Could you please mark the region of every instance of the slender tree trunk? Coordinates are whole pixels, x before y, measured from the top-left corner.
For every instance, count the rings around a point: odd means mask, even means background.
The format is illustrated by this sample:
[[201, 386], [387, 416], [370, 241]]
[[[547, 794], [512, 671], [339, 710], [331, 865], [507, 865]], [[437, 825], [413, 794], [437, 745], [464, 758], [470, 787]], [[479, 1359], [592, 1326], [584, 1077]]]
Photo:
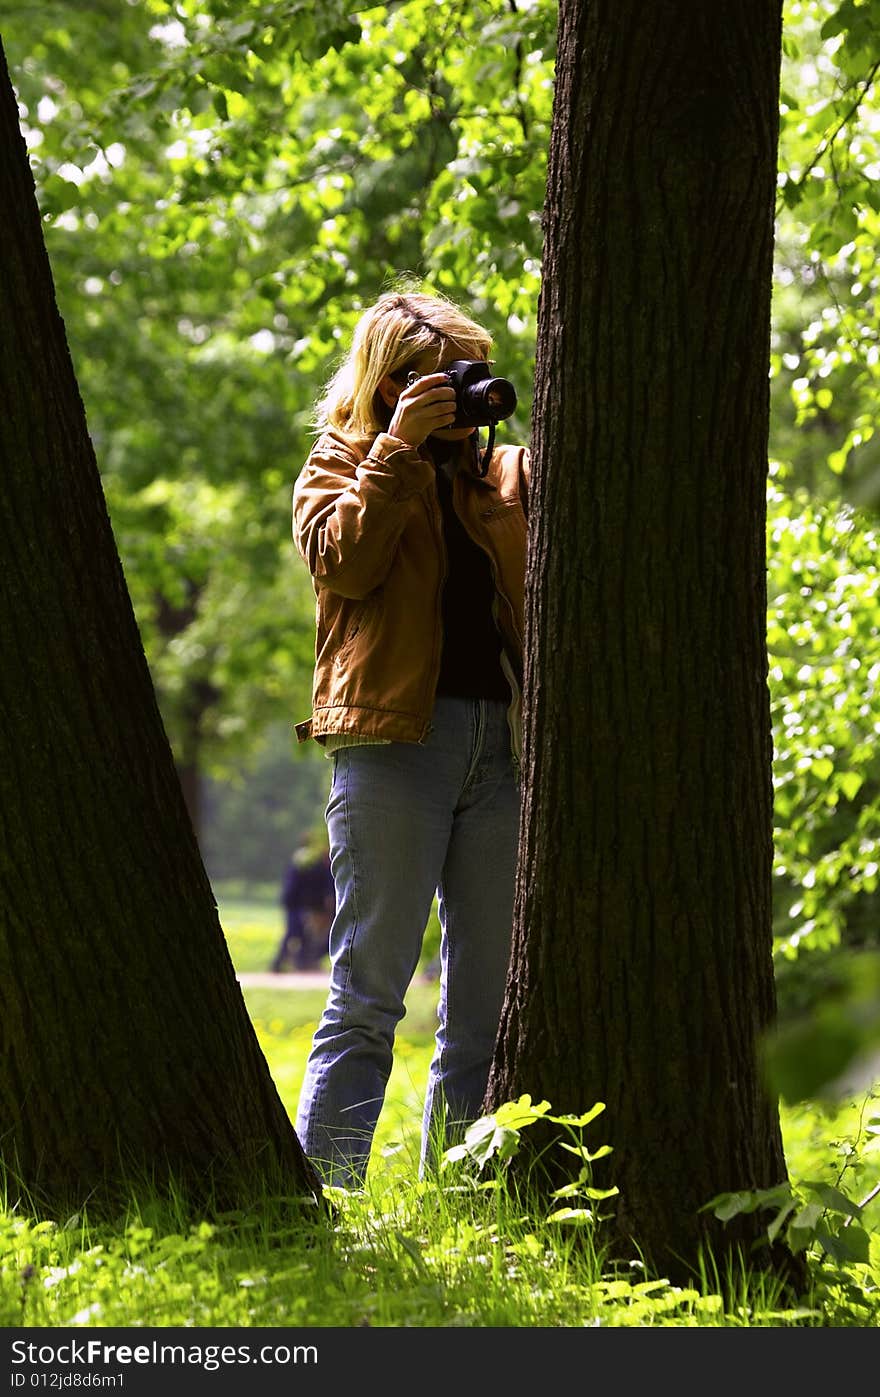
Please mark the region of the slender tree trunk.
[[0, 512], [0, 984], [0, 1149], [10, 1188], [51, 1210], [113, 1201], [144, 1177], [163, 1187], [171, 1177], [194, 1195], [239, 1207], [267, 1185], [313, 1201], [321, 1192], [274, 1086], [245, 1008], [177, 779], [114, 541], [44, 247], [34, 187], [6, 64], [0, 48], [0, 437], [3, 500]]
[[[700, 1209], [718, 1192], [774, 1186], [787, 1178], [777, 1107], [761, 1077], [758, 1042], [776, 1012], [771, 954], [772, 754], [765, 632], [765, 510], [769, 406], [768, 364], [782, 0], [736, 0], [732, 5], [618, 0], [561, 0], [556, 88], [545, 218], [545, 259], [539, 320], [526, 647], [524, 797], [512, 967], [487, 1106], [528, 1093], [560, 1112], [582, 1112], [600, 1100], [607, 1108], [587, 1137], [614, 1149], [596, 1176], [621, 1190], [607, 1206], [617, 1251], [644, 1255], [667, 1274], [688, 1275], [705, 1238], [722, 1251], [761, 1239], [768, 1214], [750, 1214], [731, 1232]], [[555, 1183], [571, 1176], [571, 1155], [549, 1153]]]

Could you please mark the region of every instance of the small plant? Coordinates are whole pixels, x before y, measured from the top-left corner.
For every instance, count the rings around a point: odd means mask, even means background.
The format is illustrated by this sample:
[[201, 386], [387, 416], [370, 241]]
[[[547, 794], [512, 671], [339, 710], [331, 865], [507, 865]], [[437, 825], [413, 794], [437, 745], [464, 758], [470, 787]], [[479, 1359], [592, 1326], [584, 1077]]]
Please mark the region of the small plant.
[[[446, 1170], [459, 1163], [469, 1163], [476, 1166], [478, 1176], [493, 1162], [500, 1172], [492, 1182], [497, 1188], [505, 1168], [522, 1147], [522, 1131], [541, 1120], [560, 1126], [571, 1138], [557, 1141], [559, 1148], [568, 1152], [579, 1161], [578, 1176], [569, 1183], [551, 1192], [553, 1200], [574, 1200], [548, 1214], [546, 1222], [593, 1223], [602, 1221], [591, 1205], [618, 1194], [617, 1186], [599, 1190], [591, 1184], [593, 1162], [612, 1153], [612, 1146], [604, 1144], [591, 1151], [583, 1141], [583, 1130], [605, 1110], [605, 1103], [598, 1103], [581, 1115], [551, 1115], [548, 1101], [533, 1103], [530, 1095], [524, 1094], [516, 1100], [504, 1103], [493, 1113], [480, 1118], [466, 1130], [463, 1142], [445, 1151], [441, 1167]], [[576, 1200], [584, 1200], [588, 1206], [577, 1206]]]

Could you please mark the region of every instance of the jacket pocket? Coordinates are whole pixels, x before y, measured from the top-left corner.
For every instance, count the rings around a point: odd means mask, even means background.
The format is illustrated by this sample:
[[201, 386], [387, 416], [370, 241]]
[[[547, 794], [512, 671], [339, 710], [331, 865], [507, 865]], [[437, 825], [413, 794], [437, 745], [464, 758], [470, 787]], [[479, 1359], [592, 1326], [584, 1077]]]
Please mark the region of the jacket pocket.
[[377, 592], [362, 604], [347, 626], [341, 643], [334, 659], [334, 665], [338, 668], [343, 668], [355, 647], [375, 622], [381, 609], [382, 597]]
[[503, 498], [494, 502], [491, 506], [480, 511], [480, 518], [490, 523], [494, 520], [519, 516], [525, 517], [521, 501], [518, 495]]

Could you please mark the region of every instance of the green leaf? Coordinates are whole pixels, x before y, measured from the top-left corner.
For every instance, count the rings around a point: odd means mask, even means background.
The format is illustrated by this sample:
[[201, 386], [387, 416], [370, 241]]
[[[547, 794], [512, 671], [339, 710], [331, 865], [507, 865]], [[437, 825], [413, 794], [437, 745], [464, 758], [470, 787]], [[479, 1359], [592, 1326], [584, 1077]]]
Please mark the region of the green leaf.
[[580, 1195], [582, 1191], [582, 1181], [579, 1179], [552, 1191], [550, 1196], [555, 1199], [571, 1198]]
[[512, 1156], [519, 1146], [519, 1133], [506, 1127], [499, 1126], [494, 1116], [486, 1116], [473, 1123], [466, 1132], [464, 1142], [467, 1153], [481, 1168], [493, 1157], [503, 1160]]
[[862, 1210], [860, 1206], [845, 1195], [837, 1188], [822, 1181], [814, 1182], [803, 1181], [802, 1187], [811, 1191], [819, 1197], [826, 1208], [838, 1213], [844, 1214], [854, 1219], [860, 1219], [862, 1215]]
[[571, 1126], [575, 1128], [583, 1128], [599, 1116], [607, 1108], [604, 1102], [598, 1102], [588, 1111], [580, 1115], [567, 1115], [550, 1117], [554, 1122]]
[[813, 1234], [822, 1216], [823, 1210], [822, 1205], [815, 1203], [809, 1203], [800, 1207], [792, 1220], [789, 1230]]
[[550, 1109], [550, 1105], [546, 1100], [533, 1105], [532, 1099], [529, 1094], [524, 1094], [515, 1101], [504, 1102], [499, 1106], [494, 1114], [494, 1118], [500, 1125], [515, 1129], [521, 1129], [546, 1116]]
[[864, 783], [864, 776], [859, 772], [851, 770], [840, 773], [837, 777], [837, 783], [847, 800], [853, 801]]
[[83, 198], [78, 185], [59, 176], [53, 175], [46, 180], [42, 187], [40, 203], [43, 211], [48, 214], [55, 215], [70, 209], [80, 204]]
[[613, 1152], [613, 1147], [607, 1144], [600, 1146], [592, 1152], [584, 1145], [577, 1146], [565, 1141], [559, 1141], [559, 1147], [573, 1154], [587, 1162], [592, 1162], [607, 1156]]
[[844, 14], [845, 6], [840, 6], [842, 7], [825, 20], [820, 29], [820, 35], [823, 40], [834, 37], [844, 31], [850, 19]]
[[714, 1214], [720, 1221], [727, 1221], [743, 1213], [748, 1213], [755, 1210], [754, 1194], [741, 1192], [726, 1195], [723, 1201], [713, 1208]]
[[776, 1207], [789, 1201], [792, 1192], [786, 1183], [770, 1189], [731, 1192], [718, 1195], [703, 1206], [703, 1211], [711, 1209], [716, 1217], [724, 1221], [743, 1213], [750, 1213], [763, 1208]]
[[797, 1229], [790, 1227], [786, 1235], [786, 1244], [793, 1254], [797, 1255], [807, 1250], [814, 1241], [814, 1232], [809, 1229]]
[[555, 1223], [562, 1222], [582, 1225], [594, 1221], [594, 1214], [590, 1209], [563, 1208], [550, 1213], [547, 1218], [547, 1223]]
[[868, 1264], [870, 1257], [870, 1236], [863, 1228], [850, 1226], [834, 1232], [826, 1228], [817, 1229], [816, 1239], [827, 1253], [840, 1263]]
[[786, 1221], [797, 1206], [796, 1201], [792, 1198], [788, 1198], [778, 1212], [775, 1218], [768, 1224], [767, 1231], [768, 1240], [773, 1243], [780, 1234]]

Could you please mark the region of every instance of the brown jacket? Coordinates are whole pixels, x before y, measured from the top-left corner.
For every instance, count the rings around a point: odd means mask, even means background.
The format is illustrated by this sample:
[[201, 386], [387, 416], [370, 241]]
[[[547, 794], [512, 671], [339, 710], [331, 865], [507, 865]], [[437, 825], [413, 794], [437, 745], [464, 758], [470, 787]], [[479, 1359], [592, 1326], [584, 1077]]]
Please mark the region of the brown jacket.
[[[299, 741], [343, 733], [413, 742], [423, 742], [429, 730], [441, 655], [441, 595], [446, 566], [441, 512], [433, 464], [426, 450], [412, 448], [386, 433], [356, 442], [330, 429], [317, 440], [295, 484], [293, 494], [293, 538], [311, 573], [316, 597], [316, 654], [311, 717], [295, 726]], [[495, 449], [485, 478], [475, 473], [469, 454], [454, 475], [453, 503], [471, 537], [489, 553], [496, 585], [495, 615], [503, 640], [503, 663], [512, 687], [511, 726], [517, 756], [522, 666], [528, 451], [506, 445]]]

